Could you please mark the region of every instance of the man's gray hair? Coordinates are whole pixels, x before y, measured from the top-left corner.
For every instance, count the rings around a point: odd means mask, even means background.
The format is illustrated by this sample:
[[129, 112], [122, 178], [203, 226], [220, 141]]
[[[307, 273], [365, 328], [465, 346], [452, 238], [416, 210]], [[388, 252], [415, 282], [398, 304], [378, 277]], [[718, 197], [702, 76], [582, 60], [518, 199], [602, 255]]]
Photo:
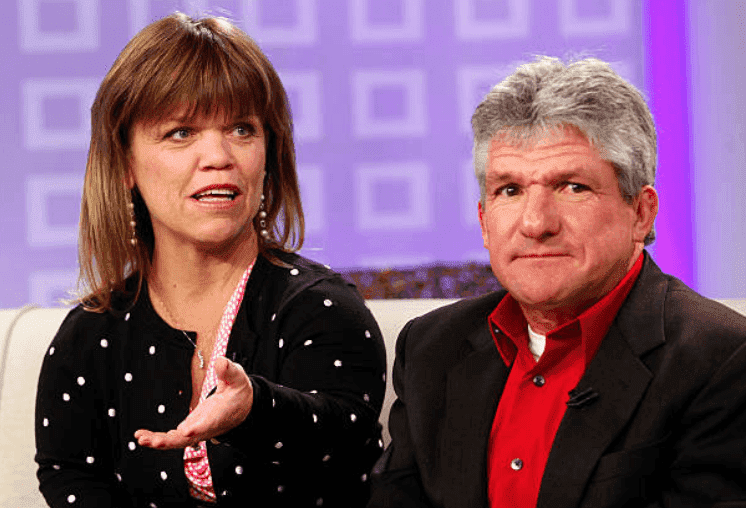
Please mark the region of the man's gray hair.
[[[645, 101], [638, 90], [612, 70], [608, 63], [592, 58], [565, 63], [553, 57], [539, 57], [536, 61], [520, 65], [514, 73], [495, 86], [477, 107], [472, 117], [474, 166], [480, 189], [482, 206], [485, 204], [485, 177], [490, 141], [499, 133], [506, 136], [506, 143], [511, 139], [518, 145], [535, 141], [548, 130], [575, 127], [598, 149], [602, 157], [613, 165], [617, 176], [621, 195], [630, 204], [644, 185], [654, 186], [657, 154], [656, 133], [652, 116]], [[646, 246], [653, 242], [656, 233], [652, 230], [645, 239]]]

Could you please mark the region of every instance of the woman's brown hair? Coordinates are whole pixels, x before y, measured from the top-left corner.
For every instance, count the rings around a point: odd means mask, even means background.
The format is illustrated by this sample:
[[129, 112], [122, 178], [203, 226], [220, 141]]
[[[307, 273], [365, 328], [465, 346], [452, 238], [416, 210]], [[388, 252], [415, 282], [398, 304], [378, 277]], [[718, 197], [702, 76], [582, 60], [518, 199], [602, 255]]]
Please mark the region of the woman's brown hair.
[[[266, 174], [264, 189], [268, 236], [258, 235], [259, 251], [274, 262], [280, 262], [270, 253], [273, 248], [292, 252], [303, 246], [304, 222], [296, 169], [291, 117], [286, 92], [273, 66], [253, 40], [245, 33], [223, 18], [193, 19], [179, 12], [149, 24], [127, 44], [102, 82], [92, 106], [91, 123], [92, 131], [81, 206], [79, 249], [79, 299], [87, 309], [100, 312], [111, 308], [111, 292], [123, 290], [127, 278], [134, 275], [137, 279], [136, 297], [148, 275], [154, 244], [152, 227], [147, 209], [136, 188], [130, 191], [125, 184], [131, 130], [135, 123], [163, 120], [177, 110], [187, 107], [187, 119], [212, 115], [221, 109], [236, 117], [257, 116], [263, 124], [266, 137]], [[134, 204], [137, 241], [133, 243], [129, 202]]]

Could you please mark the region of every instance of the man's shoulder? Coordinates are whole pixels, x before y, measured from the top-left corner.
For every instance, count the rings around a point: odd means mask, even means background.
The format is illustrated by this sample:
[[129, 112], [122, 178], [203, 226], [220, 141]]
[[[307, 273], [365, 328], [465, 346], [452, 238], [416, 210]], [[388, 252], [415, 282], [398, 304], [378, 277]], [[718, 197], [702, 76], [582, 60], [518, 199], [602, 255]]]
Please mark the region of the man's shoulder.
[[746, 317], [721, 303], [699, 294], [677, 278], [662, 272], [651, 262], [648, 266], [649, 270], [641, 275], [638, 287], [634, 289], [619, 316], [618, 320], [625, 335], [635, 351], [642, 353], [663, 344], [668, 354], [684, 358], [696, 358], [703, 362], [715, 364], [723, 361], [746, 343]]
[[488, 327], [488, 317], [507, 292], [498, 291], [481, 296], [463, 299], [433, 310], [410, 321], [405, 327], [400, 337], [397, 354], [405, 348], [411, 355], [418, 356], [422, 354], [428, 357], [436, 356], [455, 359], [467, 351], [491, 346], [492, 342]]
[[414, 319], [414, 323], [418, 326], [434, 326], [448, 328], [456, 326], [470, 325], [476, 323], [485, 324], [487, 318], [507, 292], [503, 290], [476, 297], [465, 298], [444, 306], [432, 310], [425, 314]]
[[677, 323], [685, 324], [692, 332], [711, 334], [715, 333], [746, 337], [746, 316], [715, 300], [706, 297], [693, 290], [677, 279], [672, 277], [665, 297], [663, 318], [667, 328]]

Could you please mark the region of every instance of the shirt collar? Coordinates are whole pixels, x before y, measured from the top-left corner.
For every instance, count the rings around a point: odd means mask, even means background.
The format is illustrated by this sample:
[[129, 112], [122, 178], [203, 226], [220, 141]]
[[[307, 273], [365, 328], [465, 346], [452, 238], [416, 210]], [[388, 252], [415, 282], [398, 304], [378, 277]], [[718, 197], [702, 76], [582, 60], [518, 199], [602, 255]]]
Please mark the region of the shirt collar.
[[[603, 338], [608, 331], [615, 317], [632, 288], [642, 268], [644, 256], [642, 252], [632, 267], [621, 281], [613, 289], [597, 302], [574, 319], [561, 325], [547, 334], [547, 350], [551, 349], [551, 343], [556, 340], [568, 341], [574, 338], [579, 340], [583, 348], [586, 367], [595, 354]], [[498, 350], [505, 364], [511, 366], [519, 349], [528, 353], [528, 324], [517, 301], [508, 293], [499, 303], [488, 318], [489, 327]]]

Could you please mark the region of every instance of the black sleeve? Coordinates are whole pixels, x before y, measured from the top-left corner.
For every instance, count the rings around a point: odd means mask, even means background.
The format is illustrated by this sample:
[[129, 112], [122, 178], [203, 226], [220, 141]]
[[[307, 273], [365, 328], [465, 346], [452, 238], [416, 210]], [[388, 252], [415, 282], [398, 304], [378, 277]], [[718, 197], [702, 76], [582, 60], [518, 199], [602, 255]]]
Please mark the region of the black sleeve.
[[406, 359], [405, 353], [407, 337], [413, 321], [409, 321], [400, 333], [396, 345], [396, 355], [393, 370], [393, 378], [394, 388], [397, 398], [392, 406], [389, 418], [389, 429], [391, 437], [391, 443], [374, 467], [372, 477], [372, 493], [368, 508], [429, 508], [433, 505], [428, 501], [423, 491], [414, 451], [407, 414], [407, 404], [406, 387], [404, 383]]
[[47, 351], [42, 365], [37, 392], [35, 422], [37, 474], [40, 484], [40, 489], [50, 507], [103, 508], [120, 506], [111, 459], [108, 433], [105, 427], [105, 410], [101, 405], [98, 377], [94, 365], [95, 358], [105, 348], [89, 342], [90, 335], [81, 331], [86, 320], [82, 309], [76, 308], [68, 315]]
[[720, 367], [682, 415], [679, 428], [675, 433], [673, 447], [673, 461], [668, 475], [670, 480], [661, 490], [662, 506], [683, 508], [693, 506], [733, 506], [746, 507], [746, 343], [743, 343]]
[[267, 463], [256, 467], [278, 468], [276, 488], [284, 490], [285, 497], [297, 499], [299, 505], [315, 506], [320, 501], [325, 506], [363, 506], [368, 497], [369, 471], [382, 450], [379, 417], [385, 390], [385, 351], [380, 331], [372, 315], [357, 292], [339, 280], [322, 280], [296, 295], [276, 317], [279, 324], [274, 346], [279, 350], [279, 376], [274, 381], [249, 373], [254, 389], [254, 404], [247, 420], [220, 439]]

